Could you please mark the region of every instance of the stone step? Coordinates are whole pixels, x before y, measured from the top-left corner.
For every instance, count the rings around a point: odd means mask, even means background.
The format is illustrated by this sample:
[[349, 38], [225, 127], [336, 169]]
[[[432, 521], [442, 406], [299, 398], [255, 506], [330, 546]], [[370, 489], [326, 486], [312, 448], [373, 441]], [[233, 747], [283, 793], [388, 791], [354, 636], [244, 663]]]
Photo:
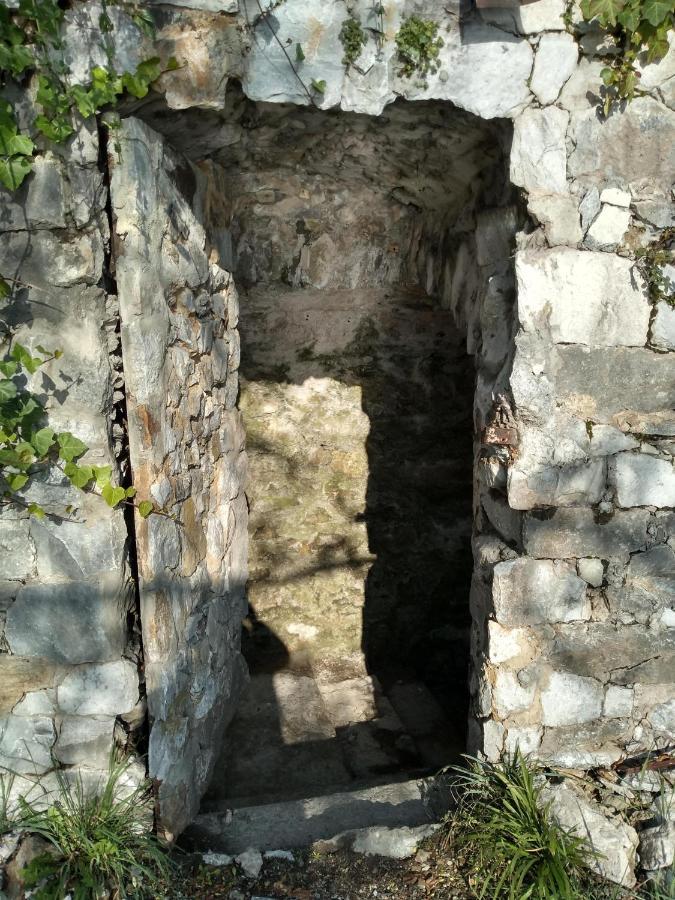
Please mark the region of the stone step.
[[184, 835], [185, 844], [197, 850], [213, 850], [235, 855], [253, 847], [258, 850], [287, 849], [310, 846], [316, 842], [334, 839], [340, 835], [365, 829], [387, 829], [428, 825], [438, 818], [438, 805], [433, 812], [428, 798], [434, 794], [435, 780], [430, 778], [383, 785], [300, 800], [239, 808], [222, 812], [209, 813], [198, 815]]

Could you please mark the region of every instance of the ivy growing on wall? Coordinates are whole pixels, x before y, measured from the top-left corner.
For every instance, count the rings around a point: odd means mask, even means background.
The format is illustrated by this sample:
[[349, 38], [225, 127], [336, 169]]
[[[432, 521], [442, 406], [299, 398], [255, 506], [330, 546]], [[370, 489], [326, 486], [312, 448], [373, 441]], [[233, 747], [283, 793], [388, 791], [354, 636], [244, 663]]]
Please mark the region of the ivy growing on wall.
[[401, 27], [395, 39], [399, 58], [402, 64], [401, 74], [411, 78], [417, 75], [426, 84], [426, 78], [429, 73], [435, 73], [439, 69], [438, 59], [440, 51], [444, 44], [443, 40], [438, 34], [439, 26], [437, 22], [422, 19], [416, 16], [411, 16], [403, 20]]
[[[151, 19], [140, 3], [129, 0], [102, 0], [102, 11], [98, 21], [99, 39], [109, 65], [93, 67], [85, 84], [73, 84], [68, 77], [62, 34], [66, 4], [55, 0], [16, 0], [12, 6], [0, 5], [0, 88], [12, 83], [22, 88], [34, 85], [34, 119], [28, 123], [29, 133], [21, 133], [12, 103], [0, 96], [0, 182], [9, 190], [16, 190], [31, 172], [36, 145], [33, 136], [39, 135], [48, 142], [62, 143], [75, 133], [79, 122], [113, 107], [124, 93], [140, 98], [146, 95], [152, 82], [162, 73], [159, 57], [143, 60], [133, 72], [116, 73], [113, 64], [115, 54], [113, 25], [108, 11], [111, 6], [120, 6], [145, 33], [151, 32]], [[152, 501], [135, 502], [136, 488], [116, 486], [111, 480], [112, 467], [82, 463], [88, 445], [69, 432], [57, 432], [46, 423], [46, 409], [38, 396], [28, 388], [32, 377], [43, 365], [60, 358], [61, 353], [36, 346], [33, 352], [15, 340], [13, 332], [6, 330], [0, 348], [0, 505], [13, 504], [40, 518], [46, 510], [28, 498], [31, 479], [57, 466], [76, 489], [100, 494], [110, 507], [131, 502], [143, 518], [153, 511]], [[0, 301], [11, 293], [10, 283], [0, 275]], [[166, 68], [177, 68], [175, 59]], [[74, 511], [66, 507], [66, 515]]]
[[614, 43], [614, 52], [608, 55], [607, 65], [601, 73], [606, 90], [604, 101], [604, 110], [606, 115], [614, 104], [632, 100], [640, 91], [640, 74], [638, 62], [651, 63], [662, 59], [669, 50], [668, 33], [675, 28], [675, 7], [672, 0], [581, 0], [581, 12], [587, 22], [597, 22]]
[[[142, 99], [162, 72], [159, 57], [142, 61], [134, 72], [116, 73], [113, 66], [114, 51], [112, 22], [107, 10], [109, 6], [118, 5], [114, 0], [104, 1], [98, 24], [101, 44], [108, 58], [108, 67], [92, 67], [88, 83], [72, 84], [67, 77], [67, 67], [63, 57], [62, 27], [64, 12], [57, 0], [19, 0], [15, 9], [0, 5], [0, 77], [4, 86], [8, 80], [25, 81], [34, 74], [37, 81], [36, 103], [38, 111], [32, 124], [36, 131], [52, 142], [61, 143], [74, 133], [77, 117], [84, 119], [114, 105], [125, 92]], [[30, 135], [20, 133], [13, 108], [6, 99], [0, 102], [0, 182], [11, 190], [18, 188], [31, 170], [35, 145]], [[140, 28], [148, 31], [151, 20], [139, 4], [119, 2]], [[170, 60], [167, 68], [177, 68], [176, 60]]]

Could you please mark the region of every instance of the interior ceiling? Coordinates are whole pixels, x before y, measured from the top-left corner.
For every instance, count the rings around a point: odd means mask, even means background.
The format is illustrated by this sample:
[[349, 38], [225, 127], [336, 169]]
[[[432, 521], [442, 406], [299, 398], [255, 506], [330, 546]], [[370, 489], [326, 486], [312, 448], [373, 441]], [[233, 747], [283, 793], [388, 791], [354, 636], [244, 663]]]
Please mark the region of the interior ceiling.
[[140, 115], [155, 129], [165, 134], [174, 147], [196, 161], [210, 158], [229, 172], [287, 171], [328, 178], [356, 187], [361, 183], [397, 200], [430, 211], [457, 212], [485, 186], [485, 175], [495, 173], [508, 133], [506, 122], [484, 121], [447, 103], [432, 101], [415, 102], [399, 101], [388, 107], [380, 117], [282, 104], [252, 103], [234, 83], [229, 89], [226, 108], [219, 112], [199, 110], [169, 111], [158, 101], [144, 107]]

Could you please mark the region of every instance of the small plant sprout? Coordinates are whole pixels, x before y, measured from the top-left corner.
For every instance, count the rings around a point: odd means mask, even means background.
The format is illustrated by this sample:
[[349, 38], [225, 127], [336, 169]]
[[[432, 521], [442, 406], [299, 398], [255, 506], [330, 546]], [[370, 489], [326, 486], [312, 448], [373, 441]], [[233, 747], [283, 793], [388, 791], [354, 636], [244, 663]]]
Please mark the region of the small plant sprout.
[[428, 73], [436, 73], [439, 67], [438, 58], [444, 43], [443, 39], [438, 35], [439, 26], [437, 22], [430, 20], [424, 20], [416, 16], [411, 16], [405, 19], [396, 37], [396, 43], [401, 67], [400, 74], [410, 78], [418, 76], [426, 87]]
[[358, 59], [363, 47], [367, 42], [367, 36], [359, 21], [351, 15], [343, 22], [340, 33], [340, 40], [344, 50], [343, 63], [348, 69]]

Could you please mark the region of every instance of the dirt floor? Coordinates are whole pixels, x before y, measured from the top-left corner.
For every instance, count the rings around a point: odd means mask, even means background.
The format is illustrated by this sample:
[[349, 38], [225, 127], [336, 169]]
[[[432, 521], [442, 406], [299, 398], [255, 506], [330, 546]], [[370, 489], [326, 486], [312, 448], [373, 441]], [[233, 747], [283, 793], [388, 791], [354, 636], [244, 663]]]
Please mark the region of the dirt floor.
[[221, 867], [205, 866], [199, 857], [184, 858], [182, 862], [182, 875], [171, 894], [172, 900], [209, 900], [217, 898], [232, 900], [360, 900], [365, 897], [381, 900], [468, 900], [476, 895], [461, 872], [461, 865], [454, 862], [437, 838], [431, 838], [411, 859], [401, 860], [365, 856], [346, 851], [327, 853], [300, 851], [294, 853], [295, 861], [280, 859], [265, 859], [260, 875], [254, 880], [245, 877], [236, 865]]

